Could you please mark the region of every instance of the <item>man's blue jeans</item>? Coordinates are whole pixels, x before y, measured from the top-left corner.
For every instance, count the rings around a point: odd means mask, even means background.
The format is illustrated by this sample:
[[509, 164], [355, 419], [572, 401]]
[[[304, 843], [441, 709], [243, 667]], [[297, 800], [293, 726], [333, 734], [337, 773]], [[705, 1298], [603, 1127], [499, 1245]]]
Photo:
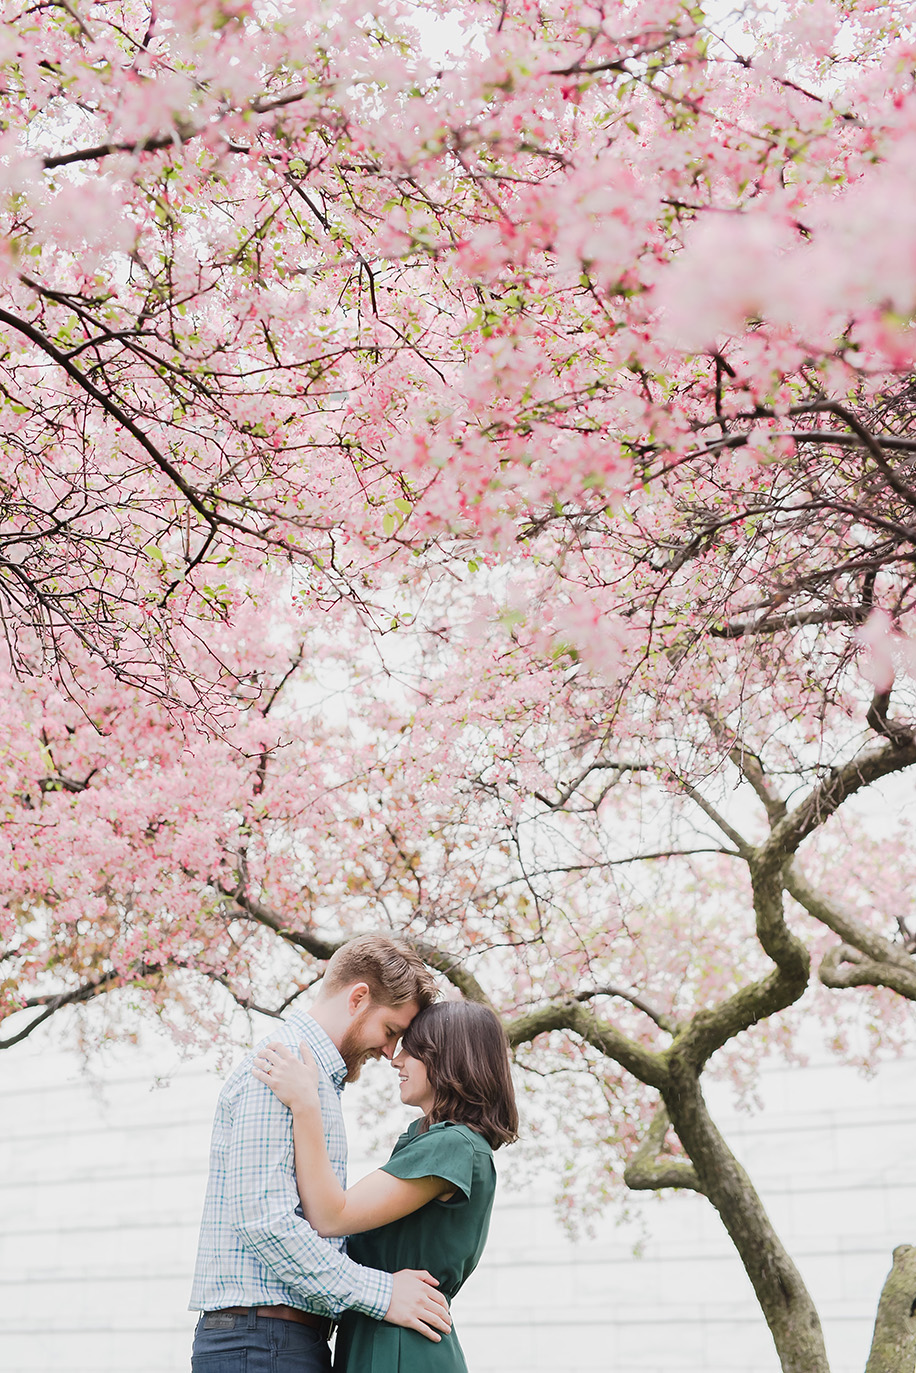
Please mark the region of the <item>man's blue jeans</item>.
[[195, 1331], [192, 1358], [192, 1373], [330, 1373], [331, 1363], [328, 1342], [319, 1330], [288, 1320], [258, 1315], [254, 1309], [243, 1315], [226, 1312], [215, 1312], [202, 1315]]

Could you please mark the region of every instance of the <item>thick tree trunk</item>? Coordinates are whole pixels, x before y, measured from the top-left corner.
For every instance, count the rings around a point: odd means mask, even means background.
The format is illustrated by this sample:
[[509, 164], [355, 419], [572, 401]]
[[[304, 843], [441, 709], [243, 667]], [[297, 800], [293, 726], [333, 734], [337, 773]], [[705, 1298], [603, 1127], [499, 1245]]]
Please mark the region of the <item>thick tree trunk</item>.
[[672, 1124], [694, 1166], [702, 1190], [716, 1208], [744, 1264], [773, 1337], [784, 1373], [830, 1373], [818, 1313], [799, 1273], [779, 1239], [750, 1180], [711, 1119], [697, 1078], [689, 1066], [672, 1064], [672, 1082], [662, 1093]]
[[882, 1290], [877, 1313], [871, 1349], [865, 1373], [913, 1373], [916, 1368], [916, 1247], [903, 1245], [894, 1250], [893, 1265]]

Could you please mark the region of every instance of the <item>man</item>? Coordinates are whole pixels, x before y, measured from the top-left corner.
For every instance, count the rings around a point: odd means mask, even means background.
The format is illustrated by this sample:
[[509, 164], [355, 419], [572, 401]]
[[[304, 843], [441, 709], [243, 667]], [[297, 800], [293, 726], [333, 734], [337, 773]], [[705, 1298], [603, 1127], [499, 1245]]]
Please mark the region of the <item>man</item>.
[[[393, 1275], [354, 1264], [344, 1253], [344, 1240], [322, 1240], [302, 1217], [296, 1185], [290, 1112], [266, 1086], [251, 1076], [251, 1054], [235, 1070], [220, 1093], [211, 1145], [210, 1168], [190, 1309], [202, 1311], [194, 1339], [191, 1373], [268, 1373], [281, 1366], [300, 1373], [329, 1373], [328, 1339], [334, 1319], [347, 1307], [416, 1331], [437, 1342], [451, 1327], [448, 1307], [429, 1274], [405, 1269]], [[339, 1098], [344, 1082], [355, 1080], [367, 1058], [391, 1058], [412, 1018], [436, 997], [432, 975], [409, 945], [382, 935], [366, 935], [348, 942], [330, 960], [311, 1012], [297, 1011], [269, 1038], [297, 1048], [306, 1039], [321, 1069], [320, 1097], [329, 1155], [341, 1180], [346, 1186], [346, 1139]]]

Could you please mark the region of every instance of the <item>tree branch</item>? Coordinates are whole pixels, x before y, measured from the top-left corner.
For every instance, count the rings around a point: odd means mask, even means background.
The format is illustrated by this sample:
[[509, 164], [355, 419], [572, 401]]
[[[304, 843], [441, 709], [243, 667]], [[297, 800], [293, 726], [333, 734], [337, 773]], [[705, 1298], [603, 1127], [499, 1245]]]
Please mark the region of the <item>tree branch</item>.
[[888, 712], [892, 693], [890, 689], [875, 691], [866, 716], [866, 722], [874, 732], [891, 741], [904, 745], [913, 735], [912, 728], [889, 719]]
[[[767, 431], [767, 437], [792, 439], [796, 444], [812, 444], [833, 445], [844, 448], [858, 448], [870, 446], [856, 434], [846, 434], [838, 431], [799, 429], [772, 429]], [[749, 433], [730, 434], [699, 449], [693, 450], [683, 457], [686, 462], [702, 457], [713, 455], [723, 450], [740, 448], [749, 444], [753, 435]], [[870, 436], [873, 442], [880, 445], [881, 449], [906, 453], [916, 453], [916, 438], [902, 438], [896, 435], [878, 434]], [[775, 418], [775, 412], [765, 409], [753, 415], [746, 414], [736, 417], [743, 419]], [[807, 407], [801, 407], [801, 413], [808, 413]]]
[[238, 888], [230, 888], [223, 884], [215, 883], [216, 889], [225, 897], [236, 904], [243, 915], [272, 930], [286, 941], [304, 950], [316, 958], [327, 961], [347, 940], [328, 940], [315, 935], [290, 928], [285, 918]]
[[751, 786], [764, 806], [771, 825], [784, 817], [787, 812], [786, 803], [772, 791], [759, 755], [746, 747], [741, 739], [721, 721], [712, 706], [704, 706], [702, 710], [716, 741], [723, 746], [727, 745], [730, 737], [732, 742], [728, 750], [728, 757], [740, 774]]
[[[293, 1002], [310, 989], [309, 986], [297, 986], [296, 990], [288, 996], [275, 1008], [270, 1008], [259, 1004], [251, 997], [241, 995], [235, 991], [228, 977], [214, 971], [203, 970], [203, 975], [209, 980], [223, 987], [234, 1001], [244, 1010], [251, 1011], [273, 1018], [282, 1019], [284, 1013]], [[185, 963], [181, 966], [190, 966]], [[191, 970], [202, 971], [197, 969]]]
[[682, 790], [716, 825], [731, 841], [740, 856], [747, 859], [753, 852], [753, 847], [743, 837], [702, 795], [697, 789], [683, 779], [675, 778]]
[[664, 1103], [660, 1102], [643, 1142], [625, 1166], [624, 1181], [630, 1190], [658, 1190], [664, 1188], [676, 1188], [692, 1190], [705, 1194], [693, 1164], [688, 1160], [664, 1154], [664, 1145], [670, 1122]]
[[805, 800], [774, 827], [769, 838], [758, 852], [758, 866], [761, 872], [777, 871], [798, 848], [804, 838], [825, 822], [845, 800], [863, 788], [882, 778], [916, 764], [916, 737], [911, 729], [906, 734], [864, 751], [840, 769], [831, 769], [828, 776], [814, 788]]
[[765, 977], [742, 988], [715, 1006], [698, 1011], [676, 1039], [674, 1047], [690, 1061], [698, 1073], [713, 1054], [732, 1038], [792, 1004], [800, 998], [809, 982], [810, 959], [802, 943], [789, 934], [793, 945], [784, 967], [779, 965]]
[[773, 974], [741, 990], [717, 1006], [699, 1011], [675, 1042], [674, 1048], [686, 1053], [696, 1068], [735, 1034], [795, 1002], [807, 987], [810, 971], [810, 957], [804, 945], [785, 924], [783, 895], [788, 883], [787, 862], [806, 836], [826, 821], [846, 798], [875, 780], [916, 762], [916, 744], [911, 737], [905, 746], [894, 740], [859, 755], [843, 768], [833, 770], [801, 804], [773, 826], [769, 837], [756, 851], [744, 845], [753, 887], [757, 937], [763, 949], [776, 965]]
[[673, 1036], [679, 1032], [681, 1025], [677, 1020], [653, 1005], [640, 995], [618, 987], [610, 985], [576, 993], [575, 999], [580, 1002], [585, 1002], [600, 996], [617, 997], [625, 1000], [648, 1016], [660, 1029]]
[[[319, 960], [328, 960], [347, 940], [327, 940], [315, 935], [290, 928], [283, 916], [238, 889], [231, 889], [221, 884], [216, 884], [220, 893], [236, 904], [244, 915], [273, 931], [286, 941], [304, 950]], [[459, 956], [448, 953], [425, 941], [407, 939], [429, 966], [441, 973], [469, 1000], [485, 1004], [495, 1011], [495, 1007], [480, 983], [462, 964]]]
[[668, 1082], [664, 1056], [649, 1050], [629, 1038], [608, 1022], [602, 1021], [571, 999], [565, 999], [552, 1002], [503, 1022], [510, 1044], [514, 1047], [533, 1041], [541, 1034], [559, 1030], [567, 1030], [578, 1035], [606, 1056], [617, 1062], [639, 1080], [660, 1090]]
[[27, 321], [19, 319], [0, 307], [0, 320], [27, 338], [56, 362], [65, 372], [139, 443], [156, 465], [171, 481], [189, 503], [211, 527], [219, 518], [206, 505], [169, 460], [165, 457], [119, 405], [103, 392], [60, 350], [37, 329]]
[[43, 158], [42, 166], [48, 171], [56, 168], [84, 161], [94, 161], [119, 153], [138, 154], [144, 152], [161, 150], [179, 145], [195, 136], [200, 131], [196, 130], [184, 136], [180, 135], [177, 130], [169, 134], [156, 136], [136, 142], [106, 143]]
[[850, 911], [833, 899], [829, 900], [810, 885], [799, 868], [797, 860], [784, 871], [785, 888], [793, 898], [815, 919], [838, 935], [840, 939], [873, 961], [894, 966], [905, 971], [913, 966], [905, 952], [873, 930]]
[[466, 999], [487, 1006], [497, 1014], [496, 1008], [478, 980], [462, 964], [459, 956], [444, 951], [424, 941], [408, 940], [428, 965], [445, 976], [449, 982], [459, 990]]
[[793, 612], [778, 616], [765, 615], [757, 619], [730, 620], [723, 626], [714, 626], [709, 631], [712, 637], [729, 639], [740, 638], [746, 635], [776, 634], [785, 629], [811, 625], [840, 623], [859, 624], [866, 620], [870, 611], [868, 607], [852, 605], [835, 607], [830, 609]]
[[779, 822], [787, 813], [786, 802], [773, 792], [759, 756], [746, 748], [739, 739], [729, 752], [729, 757], [743, 778], [749, 783], [764, 806], [771, 825]]
[[819, 978], [823, 985], [832, 989], [849, 989], [857, 987], [887, 987], [907, 999], [916, 1001], [916, 965], [911, 962], [909, 967], [902, 967], [895, 963], [872, 959], [850, 945], [843, 944], [832, 947], [822, 958], [818, 971]]
[[537, 790], [531, 794], [549, 809], [554, 810], [562, 809], [575, 793], [581, 785], [593, 772], [605, 770], [619, 772], [646, 771], [648, 765], [635, 762], [603, 762], [599, 761], [591, 764], [583, 770], [581, 774], [570, 783], [560, 786], [558, 799], [552, 800], [545, 794]]
[[[25, 1028], [16, 1034], [0, 1041], [0, 1050], [9, 1048], [24, 1040], [55, 1013], [66, 1006], [84, 1003], [121, 985], [124, 979], [120, 974], [113, 972], [104, 974], [94, 982], [86, 983], [70, 992], [53, 995], [48, 997], [33, 998], [20, 1009], [30, 1009], [40, 1005], [44, 1008]], [[14, 1009], [11, 1014], [18, 1013]]]
[[792, 413], [831, 413], [847, 425], [867, 450], [892, 490], [912, 507], [916, 508], [916, 488], [901, 480], [885, 458], [880, 441], [858, 418], [855, 414], [844, 406], [834, 401], [826, 400], [794, 407]]

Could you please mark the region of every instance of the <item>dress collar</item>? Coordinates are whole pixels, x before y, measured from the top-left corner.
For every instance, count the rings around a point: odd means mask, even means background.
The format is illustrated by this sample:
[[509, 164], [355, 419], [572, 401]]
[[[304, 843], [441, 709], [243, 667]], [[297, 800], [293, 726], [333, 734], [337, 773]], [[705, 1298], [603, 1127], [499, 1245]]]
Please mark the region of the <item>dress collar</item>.
[[347, 1073], [347, 1067], [338, 1049], [324, 1029], [306, 1012], [298, 1012], [291, 1016], [287, 1023], [295, 1026], [302, 1032], [302, 1036], [308, 1043], [319, 1065], [331, 1080], [338, 1094], [342, 1092]]

